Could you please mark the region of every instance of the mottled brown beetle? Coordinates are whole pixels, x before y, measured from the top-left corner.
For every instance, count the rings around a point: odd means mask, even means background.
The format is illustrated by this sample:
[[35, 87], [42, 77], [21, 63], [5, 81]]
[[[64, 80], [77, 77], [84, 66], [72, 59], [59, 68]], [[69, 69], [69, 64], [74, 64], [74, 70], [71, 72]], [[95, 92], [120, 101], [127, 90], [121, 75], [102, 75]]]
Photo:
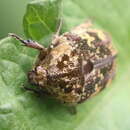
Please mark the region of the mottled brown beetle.
[[38, 91], [46, 93], [55, 98], [66, 104], [73, 106], [77, 104], [81, 103], [94, 95], [102, 90], [107, 84], [107, 83], [113, 79], [115, 72], [115, 63], [116, 51], [113, 49], [111, 40], [107, 33], [102, 31], [102, 30], [90, 28], [91, 24], [89, 21], [89, 23], [85, 23], [78, 26], [73, 29], [69, 32], [67, 32], [61, 35], [56, 35], [51, 44], [48, 48], [45, 48], [41, 45], [31, 40], [24, 40], [16, 35], [11, 33], [10, 36], [14, 37], [22, 42], [25, 46], [33, 48], [39, 50], [40, 52], [34, 67], [28, 74], [28, 79], [31, 84], [35, 84], [37, 87], [37, 89], [29, 89], [37, 92]]

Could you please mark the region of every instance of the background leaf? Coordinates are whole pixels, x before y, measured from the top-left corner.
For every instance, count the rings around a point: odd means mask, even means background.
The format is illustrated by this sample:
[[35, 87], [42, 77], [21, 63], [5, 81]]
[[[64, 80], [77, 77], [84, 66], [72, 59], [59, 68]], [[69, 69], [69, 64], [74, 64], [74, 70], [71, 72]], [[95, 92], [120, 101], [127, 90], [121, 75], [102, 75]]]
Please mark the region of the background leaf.
[[25, 14], [23, 22], [24, 30], [25, 33], [28, 38], [31, 38], [35, 40], [41, 40], [42, 42], [43, 38], [45, 42], [45, 39], [49, 39], [56, 30], [58, 23], [60, 19], [60, 18], [61, 0], [52, 0], [48, 1], [44, 0], [45, 1], [42, 0], [38, 1], [33, 1], [29, 3], [27, 7], [26, 14]]
[[[129, 58], [130, 56], [130, 44], [129, 46], [130, 38], [129, 39], [130, 31], [130, 19], [129, 14], [130, 10], [129, 6], [130, 2], [129, 0], [120, 1], [122, 0], [101, 0], [99, 1], [95, 0], [91, 1], [83, 0], [64, 0], [63, 3], [63, 14], [62, 14], [64, 21], [63, 31], [66, 31], [77, 25], [85, 21], [83, 20], [91, 19], [94, 24], [95, 25], [105, 30], [111, 34], [114, 44], [118, 50], [117, 69], [117, 74], [116, 78], [109, 87], [99, 94], [86, 102], [78, 106], [78, 111], [77, 115], [70, 115], [65, 107], [53, 100], [40, 98], [33, 94], [26, 92], [21, 88], [22, 84], [26, 82], [26, 74], [28, 70], [30, 70], [34, 60], [37, 53], [36, 51], [26, 48], [22, 46], [15, 40], [10, 38], [6, 38], [0, 41], [0, 100], [0, 129], [5, 130], [55, 130], [87, 130], [130, 130], [130, 119], [129, 115], [130, 111], [130, 105], [129, 101], [130, 95], [130, 85], [129, 81], [130, 69], [129, 70], [130, 62]], [[40, 3], [40, 11], [46, 9], [50, 10], [54, 1], [54, 10], [57, 10], [57, 14], [55, 17], [52, 12], [53, 11], [48, 11], [45, 16], [50, 18], [53, 22], [57, 23], [57, 18], [59, 15], [59, 9], [60, 1], [53, 0], [45, 1], [35, 1], [30, 3], [28, 7], [33, 5], [38, 8]], [[30, 29], [34, 36], [33, 39], [42, 39], [47, 36], [51, 33], [46, 31], [46, 27], [41, 28], [37, 27]], [[55, 31], [57, 25], [50, 26], [49, 21], [47, 21], [48, 27]], [[32, 17], [32, 11], [27, 16], [28, 8], [24, 19]], [[46, 32], [40, 33], [38, 31], [38, 29]], [[27, 36], [30, 37], [30, 34], [27, 34], [26, 29], [25, 31]], [[26, 23], [28, 27], [32, 21], [30, 23]], [[38, 13], [43, 13], [44, 11]], [[51, 5], [49, 4], [51, 1]]]
[[21, 1], [15, 0], [0, 0], [0, 38], [7, 36], [8, 33], [10, 32], [14, 32], [18, 34], [23, 34], [22, 21], [26, 6], [29, 1], [32, 1], [30, 0], [19, 0]]

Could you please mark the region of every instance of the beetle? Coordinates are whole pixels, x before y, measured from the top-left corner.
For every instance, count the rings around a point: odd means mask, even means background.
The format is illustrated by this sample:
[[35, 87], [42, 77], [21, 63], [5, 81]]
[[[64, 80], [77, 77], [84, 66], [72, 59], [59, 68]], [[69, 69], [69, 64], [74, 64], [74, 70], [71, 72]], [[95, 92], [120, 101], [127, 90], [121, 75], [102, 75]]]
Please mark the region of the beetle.
[[91, 23], [86, 22], [74, 28], [70, 32], [66, 32], [61, 35], [56, 35], [53, 39], [51, 43], [48, 48], [46, 48], [38, 43], [34, 41], [30, 40], [24, 40], [15, 34], [11, 33], [10, 36], [15, 38], [20, 41], [26, 46], [32, 48], [37, 49], [39, 52], [36, 62], [32, 70], [28, 72], [28, 79], [30, 83], [35, 85], [36, 88], [28, 88], [28, 90], [32, 90], [36, 92], [41, 92], [46, 94], [57, 99], [63, 103], [72, 106], [79, 104], [85, 101], [94, 95], [100, 92], [113, 78], [115, 74], [115, 61], [117, 53], [112, 44], [112, 40], [108, 34], [102, 30], [93, 28]]

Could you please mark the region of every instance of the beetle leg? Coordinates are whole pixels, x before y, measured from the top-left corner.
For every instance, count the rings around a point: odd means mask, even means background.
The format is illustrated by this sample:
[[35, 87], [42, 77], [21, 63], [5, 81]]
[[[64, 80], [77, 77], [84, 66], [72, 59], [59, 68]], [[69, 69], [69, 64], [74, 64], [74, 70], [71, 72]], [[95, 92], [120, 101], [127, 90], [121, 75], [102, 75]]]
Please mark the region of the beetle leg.
[[24, 86], [23, 88], [28, 91], [36, 93], [37, 95], [41, 95], [41, 91], [37, 89], [31, 88]]
[[106, 74], [104, 77], [104, 78], [101, 82], [102, 85], [104, 86], [107, 82], [109, 79], [111, 82], [111, 79], [112, 81], [115, 76], [115, 71], [112, 70], [111, 72]]
[[110, 56], [106, 58], [99, 60], [98, 60], [93, 63], [89, 60], [82, 59], [81, 66], [82, 75], [83, 75], [85, 81], [87, 81], [91, 74], [91, 71], [94, 69], [101, 69], [105, 67], [107, 65], [111, 64], [115, 59], [117, 55], [113, 55], [115, 56]]
[[28, 47], [32, 48], [42, 51], [44, 51], [42, 50], [46, 51], [46, 47], [45, 49], [43, 46], [36, 42], [32, 40], [23, 40], [22, 38], [15, 34], [11, 33], [9, 33], [9, 37], [10, 36], [14, 38], [15, 38], [23, 43], [23, 45], [27, 46]]
[[106, 66], [107, 65], [112, 63], [115, 59], [117, 55], [113, 55], [115, 56], [110, 56], [106, 58], [96, 61], [93, 63], [93, 67], [96, 69], [100, 69]]
[[77, 111], [76, 106], [69, 106], [68, 111], [69, 109], [69, 112], [73, 115], [77, 114]]
[[88, 20], [86, 21], [82, 24], [78, 26], [73, 28], [72, 31], [73, 32], [77, 32], [82, 29], [86, 29], [91, 27], [92, 25], [92, 24], [91, 20]]
[[62, 17], [59, 21], [56, 31], [53, 37], [52, 36], [52, 41], [57, 38], [58, 38], [63, 24], [63, 20]]
[[90, 28], [92, 25], [92, 21], [91, 20], [87, 20], [82, 24], [79, 26], [82, 28]]
[[45, 91], [41, 90], [43, 89], [37, 88], [39, 89], [31, 88], [30, 88], [26, 86], [22, 87], [24, 88], [24, 90], [32, 92], [36, 94], [37, 95], [39, 96], [37, 97], [44, 96], [50, 96], [50, 94]]
[[59, 26], [58, 24], [57, 30], [55, 36], [59, 36], [63, 23], [63, 19], [61, 18], [59, 21]]

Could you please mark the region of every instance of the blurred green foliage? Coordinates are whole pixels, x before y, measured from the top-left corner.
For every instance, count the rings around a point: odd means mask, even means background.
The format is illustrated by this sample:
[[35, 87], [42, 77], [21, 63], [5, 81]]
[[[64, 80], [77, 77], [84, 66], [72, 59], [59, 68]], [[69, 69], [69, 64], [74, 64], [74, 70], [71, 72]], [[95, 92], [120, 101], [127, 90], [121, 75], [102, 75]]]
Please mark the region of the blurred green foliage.
[[0, 38], [6, 37], [7, 36], [9, 32], [14, 32], [18, 34], [23, 34], [22, 22], [23, 16], [25, 12], [26, 6], [29, 1], [32, 1], [30, 0], [0, 0]]
[[[38, 98], [33, 94], [24, 91], [19, 87], [26, 82], [26, 74], [31, 68], [37, 54], [37, 52], [31, 49], [21, 46], [19, 42], [14, 39], [8, 37], [0, 41], [0, 129], [3, 130], [130, 130], [130, 115], [129, 117], [130, 110], [130, 105], [129, 101], [130, 97], [130, 84], [129, 80], [130, 70], [130, 59], [129, 61], [130, 53], [130, 23], [130, 7], [129, 9], [130, 1], [128, 0], [99, 0], [101, 1], [93, 0], [92, 1], [86, 0], [63, 0], [63, 10], [62, 16], [64, 20], [64, 23], [62, 31], [68, 31], [73, 27], [83, 22], [87, 19], [91, 19], [96, 27], [100, 27], [110, 33], [113, 41], [118, 51], [117, 68], [117, 74], [116, 78], [109, 87], [99, 94], [86, 102], [78, 106], [78, 111], [77, 115], [70, 115], [64, 107], [60, 104], [55, 101], [47, 99]], [[37, 0], [28, 4], [26, 14], [24, 18], [24, 30], [27, 37], [31, 37], [33, 39], [40, 40], [42, 39], [43, 43], [41, 44], [45, 44], [44, 40], [44, 36], [49, 35], [55, 31], [56, 25], [56, 20], [61, 12], [57, 5], [60, 4], [60, 0]], [[0, 1], [0, 6], [2, 6], [2, 11], [0, 11], [0, 15], [3, 21], [1, 22], [0, 27], [3, 31], [0, 35], [1, 37], [6, 36], [8, 32], [14, 32], [19, 34], [23, 34], [22, 29], [22, 17], [25, 11], [25, 6], [27, 1], [23, 0], [22, 2], [14, 0], [10, 1], [5, 0], [4, 2]], [[52, 25], [50, 27], [50, 21], [46, 21], [45, 17], [51, 19]], [[10, 5], [14, 5], [13, 1], [17, 3], [12, 9]], [[21, 9], [21, 12], [17, 11], [17, 9]], [[57, 12], [54, 16], [53, 11]], [[31, 9], [35, 10], [34, 12], [29, 10]], [[47, 29], [52, 30], [52, 31], [48, 32]], [[43, 1], [47, 1], [46, 5]], [[41, 31], [43, 35], [41, 37]], [[28, 18], [29, 22], [27, 20]]]

